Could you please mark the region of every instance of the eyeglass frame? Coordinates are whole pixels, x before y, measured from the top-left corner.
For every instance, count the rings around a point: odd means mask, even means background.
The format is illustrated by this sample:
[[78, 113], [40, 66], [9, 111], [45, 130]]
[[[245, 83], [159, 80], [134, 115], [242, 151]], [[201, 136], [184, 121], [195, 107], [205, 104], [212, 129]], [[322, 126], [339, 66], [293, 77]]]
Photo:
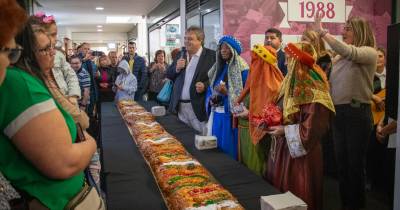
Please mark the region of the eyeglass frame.
[[0, 47], [0, 52], [3, 52], [8, 53], [8, 58], [11, 64], [13, 64], [17, 62], [21, 56], [23, 48], [19, 45], [17, 44], [15, 48], [4, 47]]
[[52, 52], [51, 51], [55, 50], [55, 45], [51, 44], [47, 45], [45, 48], [37, 49], [35, 51], [42, 55], [48, 55]]
[[352, 31], [353, 30], [352, 26], [348, 25], [344, 25], [346, 26], [343, 26], [343, 30], [348, 31]]

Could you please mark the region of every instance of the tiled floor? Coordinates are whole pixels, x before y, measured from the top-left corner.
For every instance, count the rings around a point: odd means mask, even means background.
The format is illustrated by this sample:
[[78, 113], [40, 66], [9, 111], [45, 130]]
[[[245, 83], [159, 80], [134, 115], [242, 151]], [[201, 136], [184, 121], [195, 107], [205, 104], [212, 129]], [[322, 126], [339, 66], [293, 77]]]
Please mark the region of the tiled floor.
[[[329, 177], [325, 177], [324, 184], [324, 191], [323, 210], [339, 210], [341, 209], [340, 202], [340, 197], [339, 193], [338, 182], [334, 179]], [[386, 198], [387, 199], [383, 193], [380, 193], [371, 191], [367, 193], [366, 208], [363, 210], [389, 210], [389, 206], [387, 204]]]

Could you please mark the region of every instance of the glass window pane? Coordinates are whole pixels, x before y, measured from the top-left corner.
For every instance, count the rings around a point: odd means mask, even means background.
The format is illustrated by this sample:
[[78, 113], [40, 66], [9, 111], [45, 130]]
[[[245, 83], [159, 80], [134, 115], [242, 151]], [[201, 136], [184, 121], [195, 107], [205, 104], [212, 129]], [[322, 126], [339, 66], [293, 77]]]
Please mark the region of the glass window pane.
[[160, 29], [158, 29], [151, 31], [149, 34], [149, 44], [150, 62], [154, 60], [154, 56], [156, 51], [160, 49], [161, 45], [160, 44]]
[[172, 63], [171, 57], [170, 54], [171, 51], [176, 48], [180, 48], [181, 44], [180, 27], [180, 16], [178, 16], [160, 27], [160, 28], [154, 30], [149, 33], [149, 54], [150, 52], [149, 59], [150, 57], [149, 63], [153, 61], [154, 61], [155, 53], [158, 50], [164, 50], [166, 54], [166, 62], [168, 63]]
[[215, 50], [217, 49], [217, 42], [221, 35], [220, 30], [221, 32], [220, 25], [220, 10], [216, 10], [203, 16], [203, 27], [205, 34], [205, 39], [204, 46], [207, 48]]
[[195, 15], [195, 16], [188, 18], [187, 21], [186, 25], [188, 29], [191, 26], [200, 26], [200, 15]]

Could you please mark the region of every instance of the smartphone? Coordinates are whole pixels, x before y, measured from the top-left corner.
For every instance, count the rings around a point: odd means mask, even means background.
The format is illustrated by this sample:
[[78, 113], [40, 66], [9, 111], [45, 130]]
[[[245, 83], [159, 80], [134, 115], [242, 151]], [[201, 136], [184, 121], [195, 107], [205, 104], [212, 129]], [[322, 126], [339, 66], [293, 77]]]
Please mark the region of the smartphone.
[[103, 55], [103, 52], [99, 51], [93, 51], [92, 54], [92, 56], [99, 56]]
[[77, 143], [82, 142], [86, 140], [83, 129], [82, 128], [80, 124], [78, 123], [76, 124], [77, 130], [77, 135], [75, 143]]

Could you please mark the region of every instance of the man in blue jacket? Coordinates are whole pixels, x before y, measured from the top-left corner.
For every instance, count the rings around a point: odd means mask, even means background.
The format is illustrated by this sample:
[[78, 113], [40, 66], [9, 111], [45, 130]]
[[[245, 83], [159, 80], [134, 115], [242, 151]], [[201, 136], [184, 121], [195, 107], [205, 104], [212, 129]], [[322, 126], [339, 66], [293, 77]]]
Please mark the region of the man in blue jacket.
[[142, 101], [143, 99], [143, 95], [146, 93], [147, 89], [147, 79], [148, 75], [144, 59], [136, 53], [136, 43], [134, 42], [129, 42], [128, 45], [129, 54], [123, 57], [128, 63], [131, 70], [135, 77], [136, 77], [138, 86], [137, 85], [137, 90], [135, 94], [135, 101]]
[[186, 30], [184, 39], [185, 49], [183, 48], [167, 71], [167, 77], [173, 81], [174, 81], [174, 85], [169, 108], [169, 111], [173, 113], [178, 113], [178, 116], [181, 121], [203, 134], [206, 132], [206, 122], [208, 117], [205, 108], [205, 103], [206, 89], [209, 85], [208, 71], [213, 65], [215, 63], [216, 55], [215, 51], [203, 47], [204, 39], [204, 31], [198, 27], [191, 26]]
[[265, 36], [264, 45], [267, 46], [271, 46], [277, 51], [278, 67], [284, 76], [286, 76], [287, 72], [287, 67], [285, 64], [285, 53], [282, 48], [282, 32], [275, 28], [270, 28], [265, 32]]

